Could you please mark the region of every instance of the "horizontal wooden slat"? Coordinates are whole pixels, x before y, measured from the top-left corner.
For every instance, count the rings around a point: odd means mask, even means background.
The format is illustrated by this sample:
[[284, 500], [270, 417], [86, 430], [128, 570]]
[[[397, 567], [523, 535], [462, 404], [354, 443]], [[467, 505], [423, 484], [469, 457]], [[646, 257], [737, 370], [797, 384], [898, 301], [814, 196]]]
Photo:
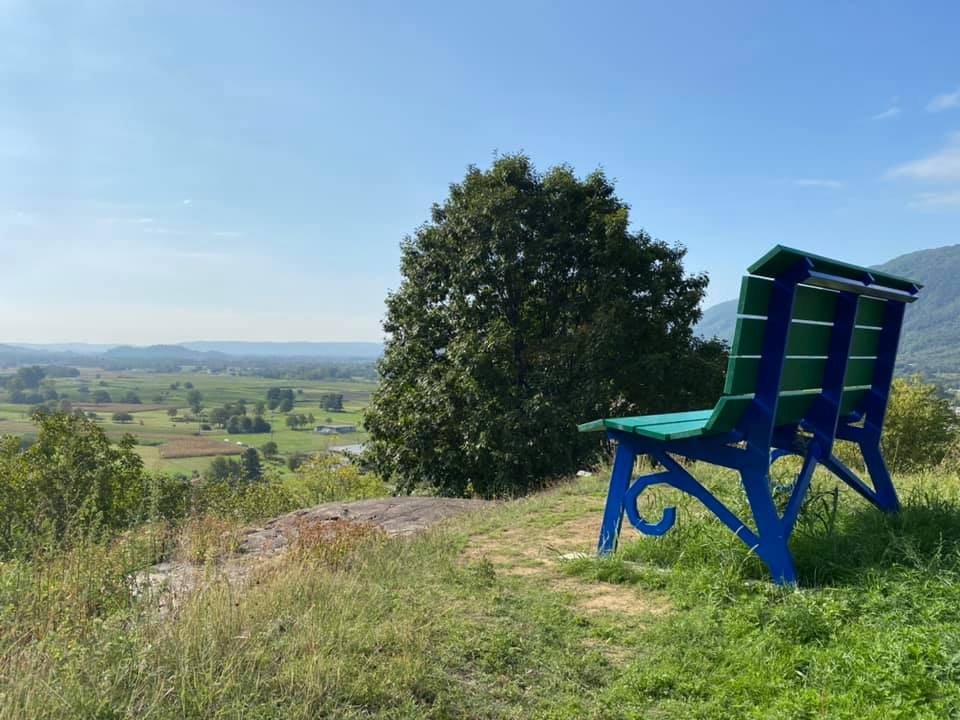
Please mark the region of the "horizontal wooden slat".
[[[826, 358], [786, 358], [779, 390], [784, 391], [821, 388], [824, 373]], [[755, 392], [761, 358], [730, 356], [728, 363], [724, 394], [735, 395]], [[844, 383], [846, 387], [868, 385], [872, 383], [875, 362], [875, 358], [850, 358], [848, 362]]]
[[[753, 393], [743, 395], [729, 395], [721, 397], [711, 417], [707, 422], [704, 429], [704, 433], [718, 433], [733, 430], [753, 400]], [[775, 425], [785, 425], [797, 423], [803, 418], [819, 393], [815, 391], [792, 391], [781, 393], [778, 400]], [[846, 388], [842, 396], [840, 414], [848, 414], [858, 408], [869, 389], [861, 387]]]
[[[788, 337], [787, 356], [822, 357], [827, 355], [832, 331], [832, 325], [821, 325], [793, 322]], [[764, 335], [767, 320], [759, 318], [738, 318], [736, 326], [734, 340], [731, 350], [731, 355], [744, 356], [756, 356], [762, 353]], [[854, 330], [850, 355], [855, 356], [871, 356], [876, 354], [879, 333], [879, 329], [858, 327]]]
[[[803, 285], [799, 285], [797, 291], [792, 318], [796, 320], [831, 322], [835, 317], [835, 310], [838, 293], [830, 290]], [[768, 316], [770, 297], [773, 281], [766, 278], [745, 276], [741, 284], [738, 315]], [[856, 317], [857, 325], [882, 326], [886, 311], [886, 301], [871, 298], [860, 297]]]
[[708, 418], [703, 419], [676, 423], [665, 423], [657, 425], [648, 425], [636, 427], [619, 426], [616, 420], [607, 420], [608, 428], [621, 429], [641, 436], [659, 440], [673, 440], [701, 436]]
[[752, 401], [753, 395], [721, 396], [705, 428], [709, 432], [727, 432], [734, 429], [745, 411]]
[[701, 426], [712, 415], [712, 409], [652, 415], [602, 419], [578, 425], [578, 431], [583, 432], [601, 430], [609, 428], [631, 432], [650, 427], [656, 427], [658, 431], [662, 431], [667, 425], [687, 426], [691, 423], [699, 422]]
[[851, 343], [850, 356], [875, 356], [878, 349], [880, 330], [873, 328], [858, 328], [854, 330], [853, 338]]
[[[837, 294], [836, 292], [800, 285], [797, 289], [793, 315], [793, 319], [826, 322], [834, 320]], [[742, 280], [738, 313], [744, 315], [767, 316], [773, 282], [765, 278], [746, 276]]]
[[848, 359], [847, 368], [844, 380], [845, 387], [868, 385], [872, 384], [875, 366], [875, 358], [852, 358]]
[[[821, 358], [789, 358], [785, 361], [779, 389], [786, 391], [821, 387], [826, 360]], [[729, 360], [724, 393], [734, 395], [755, 392], [761, 358], [731, 356]]]
[[861, 297], [859, 301], [855, 324], [879, 327], [883, 325], [886, 313], [887, 303], [884, 301], [871, 298]]

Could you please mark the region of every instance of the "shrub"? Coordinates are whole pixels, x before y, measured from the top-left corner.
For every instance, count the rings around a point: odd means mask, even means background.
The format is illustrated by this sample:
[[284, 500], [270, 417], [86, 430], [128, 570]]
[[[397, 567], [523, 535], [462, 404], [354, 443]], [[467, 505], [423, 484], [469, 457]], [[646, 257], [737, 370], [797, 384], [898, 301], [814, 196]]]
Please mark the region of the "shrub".
[[0, 555], [36, 548], [38, 544], [62, 546], [72, 539], [95, 536], [100, 532], [128, 527], [143, 516], [146, 478], [141, 457], [133, 450], [134, 438], [127, 434], [114, 445], [99, 427], [81, 414], [43, 412], [33, 415], [33, 421], [38, 425], [37, 440], [31, 447], [22, 451], [19, 437], [7, 436], [0, 441], [0, 516], [5, 520], [0, 526]]
[[883, 452], [891, 470], [910, 471], [935, 466], [942, 461], [953, 443], [957, 441], [957, 419], [946, 399], [938, 396], [936, 385], [922, 383], [919, 374], [906, 378], [898, 378], [893, 381], [882, 441]]
[[209, 465], [204, 475], [208, 482], [227, 482], [235, 485], [240, 479], [242, 472], [240, 464], [237, 460], [221, 456], [217, 456]]
[[265, 458], [271, 459], [275, 457], [278, 453], [278, 444], [274, 441], [269, 441], [261, 446], [261, 451]]
[[201, 515], [206, 514], [217, 517], [247, 522], [277, 516], [293, 510], [300, 506], [295, 496], [282, 485], [275, 482], [261, 482], [237, 487], [224, 480], [204, 482], [195, 492], [193, 498], [193, 506], [194, 512]]
[[145, 489], [140, 520], [166, 520], [171, 521], [184, 517], [189, 513], [191, 497], [191, 487], [188, 479], [182, 475], [169, 475], [158, 473], [147, 476], [145, 483]]
[[341, 457], [331, 454], [319, 454], [308, 459], [298, 469], [295, 483], [299, 490], [298, 497], [308, 504], [336, 501], [355, 500], [383, 496], [385, 492], [385, 486], [377, 476], [371, 473], [362, 473], [357, 466], [344, 462]]

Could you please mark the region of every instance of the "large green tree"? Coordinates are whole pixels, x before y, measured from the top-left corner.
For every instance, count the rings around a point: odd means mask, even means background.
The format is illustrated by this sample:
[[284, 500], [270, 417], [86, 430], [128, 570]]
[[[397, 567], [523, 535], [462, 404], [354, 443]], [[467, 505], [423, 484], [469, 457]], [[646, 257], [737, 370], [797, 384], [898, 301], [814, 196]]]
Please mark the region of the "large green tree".
[[714, 402], [720, 390], [724, 350], [720, 344], [698, 340], [692, 332], [707, 283], [706, 275], [686, 275], [682, 263], [685, 251], [630, 229], [629, 210], [602, 171], [580, 179], [565, 165], [540, 175], [524, 155], [499, 157], [488, 172], [472, 167], [442, 205], [434, 206], [431, 220], [402, 242], [402, 285], [387, 298], [385, 355], [380, 364], [382, 381], [364, 420], [371, 435], [368, 457], [383, 476], [405, 490], [424, 482], [447, 494], [477, 493], [484, 496], [515, 494], [571, 471], [595, 456], [600, 446], [596, 436], [576, 433], [576, 424], [596, 417], [702, 407]]

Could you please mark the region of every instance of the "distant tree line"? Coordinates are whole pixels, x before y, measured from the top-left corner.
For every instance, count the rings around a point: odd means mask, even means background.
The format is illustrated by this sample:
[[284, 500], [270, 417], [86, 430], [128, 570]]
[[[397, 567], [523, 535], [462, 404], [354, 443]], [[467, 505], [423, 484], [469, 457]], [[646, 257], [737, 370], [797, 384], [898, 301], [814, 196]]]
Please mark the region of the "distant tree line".
[[249, 374], [261, 377], [273, 379], [306, 380], [314, 381], [359, 379], [368, 380], [376, 380], [378, 376], [376, 363], [371, 361], [343, 362], [337, 363], [323, 362], [279, 361], [263, 363], [249, 369]]
[[276, 410], [283, 413], [289, 412], [293, 409], [295, 396], [293, 390], [289, 388], [281, 388], [275, 387], [268, 390], [266, 396], [266, 405], [271, 411]]
[[132, 357], [120, 358], [97, 358], [98, 365], [109, 371], [138, 370], [159, 374], [178, 373], [187, 368], [194, 372], [209, 372], [213, 374], [232, 373], [242, 375], [272, 379], [297, 380], [345, 380], [352, 379], [377, 380], [376, 362], [370, 361], [346, 361], [338, 362], [259, 358], [255, 359], [241, 359], [219, 362], [208, 362], [198, 366], [196, 359], [157, 359]]
[[232, 485], [260, 481], [263, 477], [263, 472], [258, 451], [254, 448], [247, 448], [238, 460], [221, 456], [216, 457], [211, 463], [205, 474], [207, 480], [214, 482], [226, 482]]
[[36, 365], [17, 368], [16, 372], [0, 379], [11, 403], [20, 404], [35, 404], [58, 399], [58, 395], [53, 380], [47, 377], [46, 368]]
[[262, 417], [263, 409], [263, 403], [256, 404], [253, 418], [248, 414], [246, 401], [242, 399], [234, 402], [229, 402], [220, 407], [210, 409], [206, 414], [208, 422], [213, 426], [223, 428], [230, 434], [247, 433], [267, 433], [271, 431], [271, 424]]
[[338, 412], [343, 410], [343, 394], [339, 393], [325, 393], [320, 396], [319, 401], [321, 408], [325, 410]]
[[286, 418], [286, 425], [294, 430], [301, 428], [310, 426], [315, 423], [315, 418], [312, 413], [307, 414], [289, 414]]

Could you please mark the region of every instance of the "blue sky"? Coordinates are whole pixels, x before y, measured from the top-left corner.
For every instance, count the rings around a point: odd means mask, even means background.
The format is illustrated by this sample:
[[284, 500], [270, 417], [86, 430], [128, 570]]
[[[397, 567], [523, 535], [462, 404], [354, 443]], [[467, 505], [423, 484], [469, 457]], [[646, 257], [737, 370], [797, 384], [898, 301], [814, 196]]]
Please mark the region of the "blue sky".
[[953, 3], [625, 3], [539, 2], [429, 3], [213, 2], [0, 2], [0, 251], [5, 262], [0, 292], [0, 342], [72, 341], [149, 343], [205, 339], [300, 340], [378, 340], [385, 293], [399, 284], [399, 241], [419, 225], [469, 164], [488, 165], [495, 152], [527, 151], [541, 169], [566, 161], [582, 174], [602, 166], [631, 206], [634, 226], [688, 248], [687, 268], [711, 273], [708, 305], [734, 296], [744, 267], [778, 242], [873, 265], [908, 251], [960, 242], [960, 5]]

